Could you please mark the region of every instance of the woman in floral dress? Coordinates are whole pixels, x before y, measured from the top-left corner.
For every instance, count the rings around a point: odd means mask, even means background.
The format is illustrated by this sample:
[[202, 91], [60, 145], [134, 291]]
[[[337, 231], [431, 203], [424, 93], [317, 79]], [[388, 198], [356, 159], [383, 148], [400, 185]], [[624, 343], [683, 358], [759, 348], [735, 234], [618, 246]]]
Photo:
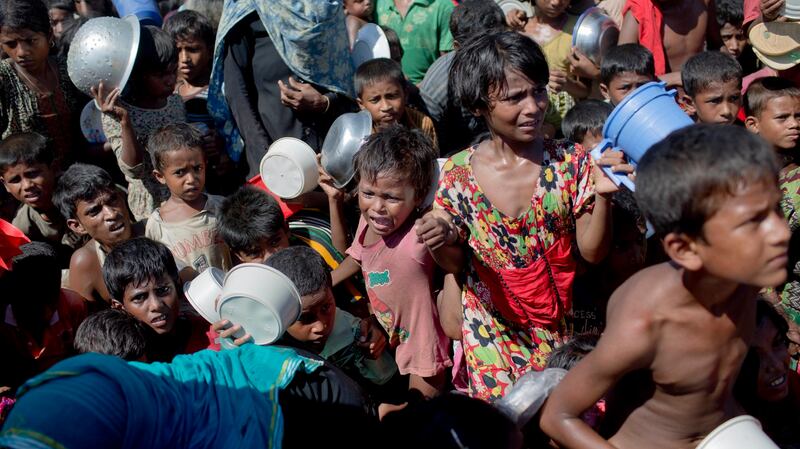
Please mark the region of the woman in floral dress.
[[[480, 37], [456, 53], [451, 74], [451, 86], [467, 109], [482, 115], [492, 133], [490, 138], [449, 158], [444, 167], [434, 211], [420, 223], [418, 234], [428, 245], [440, 265], [452, 273], [462, 268], [460, 246], [465, 241], [471, 252], [464, 279], [462, 340], [469, 377], [469, 394], [489, 401], [502, 397], [518, 377], [532, 369], [541, 371], [551, 350], [562, 342], [565, 316], [570, 310], [575, 264], [571, 251], [577, 246], [583, 258], [594, 263], [604, 258], [610, 240], [610, 204], [607, 197], [618, 188], [593, 165], [590, 157], [581, 147], [569, 142], [545, 140], [540, 132], [547, 105], [548, 68], [541, 50], [531, 39], [511, 31]], [[609, 152], [599, 163], [626, 172], [620, 153]]]

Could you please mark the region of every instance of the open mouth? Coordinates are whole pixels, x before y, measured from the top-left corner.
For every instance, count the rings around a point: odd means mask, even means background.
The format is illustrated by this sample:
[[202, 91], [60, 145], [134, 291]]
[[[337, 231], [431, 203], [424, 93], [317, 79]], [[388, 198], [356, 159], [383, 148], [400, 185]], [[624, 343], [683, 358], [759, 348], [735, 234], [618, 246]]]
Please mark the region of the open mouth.
[[155, 327], [161, 327], [165, 325], [167, 321], [167, 315], [163, 314], [159, 315], [153, 319], [152, 319], [150, 323]]
[[108, 228], [110, 232], [115, 233], [120, 231], [124, 229], [125, 228], [125, 224], [122, 222], [112, 225]]
[[769, 383], [770, 387], [775, 388], [779, 387], [785, 383], [787, 379], [786, 375], [782, 375], [774, 379]]
[[373, 224], [376, 229], [380, 230], [384, 230], [391, 229], [393, 222], [392, 218], [384, 217], [370, 217], [370, 220]]

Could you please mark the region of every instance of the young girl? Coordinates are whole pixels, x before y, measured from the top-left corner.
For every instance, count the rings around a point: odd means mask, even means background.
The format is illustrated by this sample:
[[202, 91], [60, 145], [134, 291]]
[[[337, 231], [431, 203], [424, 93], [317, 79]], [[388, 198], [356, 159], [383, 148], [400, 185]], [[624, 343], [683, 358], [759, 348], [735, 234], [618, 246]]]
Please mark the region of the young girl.
[[[542, 370], [549, 352], [562, 341], [565, 316], [571, 307], [571, 291], [576, 265], [571, 251], [575, 243], [585, 261], [597, 262], [603, 258], [609, 246], [610, 207], [607, 196], [618, 188], [593, 167], [590, 156], [572, 142], [544, 140], [541, 131], [547, 100], [548, 67], [541, 49], [533, 41], [513, 31], [479, 37], [457, 53], [452, 66], [452, 87], [466, 109], [484, 117], [492, 137], [451, 157], [445, 164], [433, 212], [424, 217], [417, 230], [441, 266], [452, 273], [462, 271], [459, 241], [465, 240], [473, 254], [467, 266], [463, 300], [462, 343], [466, 357], [471, 396], [487, 399], [501, 398], [517, 378], [531, 369]], [[621, 153], [612, 153], [599, 162], [621, 169]]]
[[152, 132], [168, 124], [186, 122], [186, 113], [180, 96], [173, 94], [176, 82], [177, 53], [174, 41], [167, 33], [154, 26], [144, 26], [142, 30], [139, 51], [131, 77], [124, 93], [117, 89], [108, 92], [102, 83], [91, 91], [103, 110], [103, 131], [116, 156], [119, 167], [128, 182], [128, 203], [136, 221], [146, 219], [160, 203], [168, 198], [169, 190], [155, 179], [150, 158], [144, 151], [146, 140]]
[[429, 140], [415, 130], [409, 130], [399, 125], [393, 125], [370, 136], [355, 158], [359, 205], [361, 216], [354, 242], [347, 252], [349, 256], [334, 273], [335, 280], [341, 273], [353, 274], [360, 267], [363, 273], [372, 310], [388, 334], [390, 346], [395, 350], [395, 358], [401, 374], [410, 374], [409, 389], [415, 389], [427, 397], [435, 396], [444, 386], [445, 368], [451, 365], [448, 353], [448, 340], [440, 325], [431, 285], [435, 264], [425, 245], [418, 241], [414, 228], [420, 206], [430, 188], [436, 154]]

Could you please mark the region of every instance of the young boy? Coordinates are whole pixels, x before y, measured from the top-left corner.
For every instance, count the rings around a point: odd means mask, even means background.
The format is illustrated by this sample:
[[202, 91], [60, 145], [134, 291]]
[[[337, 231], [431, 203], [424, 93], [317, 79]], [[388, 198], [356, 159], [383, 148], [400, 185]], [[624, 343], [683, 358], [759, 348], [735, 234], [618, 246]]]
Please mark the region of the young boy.
[[693, 56], [686, 61], [681, 72], [682, 83], [685, 93], [682, 99], [687, 113], [693, 116], [698, 123], [721, 124], [731, 124], [735, 121], [742, 102], [742, 68], [734, 58], [718, 51], [707, 51]]
[[203, 139], [201, 133], [191, 125], [181, 123], [168, 125], [155, 132], [148, 140], [148, 151], [152, 158], [155, 179], [169, 188], [170, 197], [157, 208], [148, 219], [145, 236], [168, 246], [175, 257], [184, 265], [193, 268], [198, 274], [211, 266], [226, 271], [231, 267], [229, 250], [216, 231], [216, 216], [223, 197], [203, 193], [206, 176], [206, 160], [203, 148]]
[[43, 241], [55, 246], [67, 261], [75, 247], [79, 246], [80, 239], [68, 230], [66, 223], [51, 199], [56, 179], [51, 167], [54, 156], [44, 137], [36, 133], [21, 133], [12, 135], [0, 142], [0, 180], [8, 192], [20, 203], [12, 223], [33, 241]]
[[[762, 140], [735, 126], [698, 125], [675, 132], [649, 150], [638, 166], [636, 197], [645, 216], [656, 230], [671, 261], [645, 269], [632, 277], [613, 294], [608, 309], [608, 324], [596, 348], [563, 379], [544, 406], [541, 428], [562, 446], [574, 448], [616, 447], [620, 449], [693, 447], [718, 426], [742, 412], [730, 393], [755, 330], [755, 312], [758, 289], [782, 283], [786, 278], [787, 251], [790, 234], [778, 206], [781, 196], [777, 181], [778, 166], [773, 152]], [[616, 424], [608, 443], [579, 418], [616, 384], [620, 396], [608, 395], [608, 412], [607, 421]]]
[[600, 83], [600, 90], [604, 98], [614, 106], [618, 104], [631, 92], [642, 85], [656, 80], [653, 55], [647, 48], [637, 44], [626, 44], [611, 48], [604, 57], [601, 64]]
[[125, 197], [114, 184], [110, 175], [104, 169], [88, 164], [74, 164], [58, 179], [53, 196], [53, 202], [66, 220], [68, 228], [79, 236], [86, 236], [91, 239], [84, 245], [73, 253], [70, 263], [69, 287], [90, 301], [98, 304], [110, 302], [111, 297], [103, 281], [101, 269], [108, 253], [115, 246], [133, 237], [144, 235], [144, 223], [133, 224], [130, 219]]
[[170, 361], [177, 354], [190, 354], [209, 347], [209, 340], [207, 334], [208, 326], [202, 318], [191, 316], [183, 317], [179, 315], [179, 309], [183, 296], [174, 257], [165, 245], [146, 238], [134, 238], [119, 244], [109, 253], [103, 266], [103, 279], [111, 297], [112, 307], [123, 310], [150, 327], [156, 334], [148, 350], [147, 359], [153, 361]]
[[358, 103], [361, 109], [369, 111], [373, 124], [373, 130], [377, 131], [390, 125], [399, 123], [411, 129], [418, 128], [433, 142], [435, 148], [438, 148], [437, 140], [433, 122], [428, 116], [407, 106], [408, 94], [406, 90], [406, 82], [400, 65], [391, 59], [383, 58], [378, 58], [366, 62], [359, 66], [354, 77], [354, 83]]
[[623, 10], [624, 19], [620, 31], [619, 44], [638, 43], [650, 50], [654, 56], [655, 74], [670, 86], [680, 85], [680, 69], [689, 57], [702, 51], [705, 47], [715, 49], [720, 47], [719, 32], [715, 16], [714, 2], [709, 0], [679, 0], [672, 2], [653, 0], [628, 0]]
[[94, 352], [104, 354], [113, 355], [129, 361], [145, 361], [147, 342], [150, 335], [149, 328], [132, 315], [123, 310], [111, 308], [103, 310], [87, 317], [78, 328], [75, 337], [74, 346], [78, 353]]
[[786, 163], [793, 162], [795, 150], [800, 132], [800, 88], [790, 81], [782, 78], [774, 77], [766, 77], [753, 81], [748, 88], [744, 100], [746, 120], [745, 125], [750, 132], [757, 134], [765, 140], [784, 158]]
[[753, 52], [747, 35], [747, 31], [743, 24], [744, 19], [743, 0], [716, 0], [715, 4], [716, 12], [716, 18], [720, 33], [720, 39], [722, 43], [721, 51], [730, 55], [737, 59], [741, 66], [744, 74], [752, 73], [758, 69], [757, 58]]
[[596, 147], [603, 138], [602, 132], [606, 119], [614, 108], [609, 103], [598, 100], [589, 99], [580, 102], [568, 111], [561, 123], [562, 133], [566, 139], [582, 145], [586, 151], [590, 151]]

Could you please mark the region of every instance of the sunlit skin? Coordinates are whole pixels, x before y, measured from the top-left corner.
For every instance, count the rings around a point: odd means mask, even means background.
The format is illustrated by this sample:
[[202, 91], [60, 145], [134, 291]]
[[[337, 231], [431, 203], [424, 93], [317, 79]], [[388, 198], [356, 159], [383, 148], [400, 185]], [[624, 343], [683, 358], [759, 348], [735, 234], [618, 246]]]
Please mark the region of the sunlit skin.
[[692, 99], [692, 106], [698, 122], [702, 123], [719, 124], [732, 124], [735, 120], [742, 103], [741, 84], [741, 80], [730, 80], [726, 82], [713, 82], [703, 88]]
[[203, 151], [199, 148], [181, 148], [174, 151], [168, 151], [161, 154], [161, 160], [162, 166], [161, 170], [154, 170], [154, 175], [159, 182], [167, 186], [170, 192], [170, 197], [161, 206], [159, 210], [162, 219], [169, 222], [181, 221], [190, 218], [204, 208], [207, 198], [203, 193], [205, 182], [206, 163]]
[[631, 72], [622, 72], [614, 75], [607, 85], [601, 83], [600, 88], [602, 95], [611, 102], [612, 105], [616, 106], [630, 93], [639, 87], [649, 82], [655, 80], [646, 75], [642, 75]]
[[213, 55], [213, 50], [208, 47], [205, 42], [199, 39], [191, 38], [180, 38], [176, 40], [176, 46], [178, 53], [178, 79], [184, 80], [188, 84], [193, 87], [203, 87], [208, 85], [211, 67], [211, 59]]
[[43, 212], [52, 211], [54, 207], [51, 200], [54, 183], [54, 177], [50, 167], [44, 164], [15, 164], [7, 167], [0, 175], [0, 179], [8, 192], [17, 200], [32, 207], [37, 210]]
[[800, 99], [788, 96], [770, 98], [758, 116], [748, 116], [745, 122], [747, 129], [757, 134], [772, 145], [776, 151], [781, 152], [794, 149], [800, 136]]
[[369, 228], [364, 244], [368, 244], [377, 240], [377, 238], [390, 235], [402, 226], [419, 205], [420, 200], [416, 197], [414, 187], [398, 173], [378, 174], [376, 179], [372, 180], [362, 177], [358, 185], [358, 200], [361, 213]]
[[112, 303], [117, 308], [122, 308], [139, 320], [151, 327], [158, 335], [169, 334], [173, 329], [178, 316], [179, 308], [179, 296], [173, 279], [165, 273], [158, 279], [151, 278], [139, 285], [130, 284], [125, 287], [121, 301], [115, 298]]
[[79, 200], [76, 205], [76, 219], [67, 219], [67, 225], [79, 235], [88, 235], [95, 240], [108, 252], [116, 244], [131, 239], [131, 224], [126, 201], [119, 192], [105, 192], [90, 201]]
[[50, 47], [50, 36], [26, 29], [11, 29], [7, 27], [2, 27], [0, 31], [0, 49], [20, 68], [30, 75], [38, 79], [44, 80], [47, 70], [47, 64]]
[[402, 86], [391, 80], [386, 79], [379, 80], [364, 86], [361, 94], [358, 99], [358, 103], [362, 110], [367, 110], [371, 115], [375, 128], [382, 128], [391, 124], [398, 123], [405, 113], [406, 101], [406, 94]]

